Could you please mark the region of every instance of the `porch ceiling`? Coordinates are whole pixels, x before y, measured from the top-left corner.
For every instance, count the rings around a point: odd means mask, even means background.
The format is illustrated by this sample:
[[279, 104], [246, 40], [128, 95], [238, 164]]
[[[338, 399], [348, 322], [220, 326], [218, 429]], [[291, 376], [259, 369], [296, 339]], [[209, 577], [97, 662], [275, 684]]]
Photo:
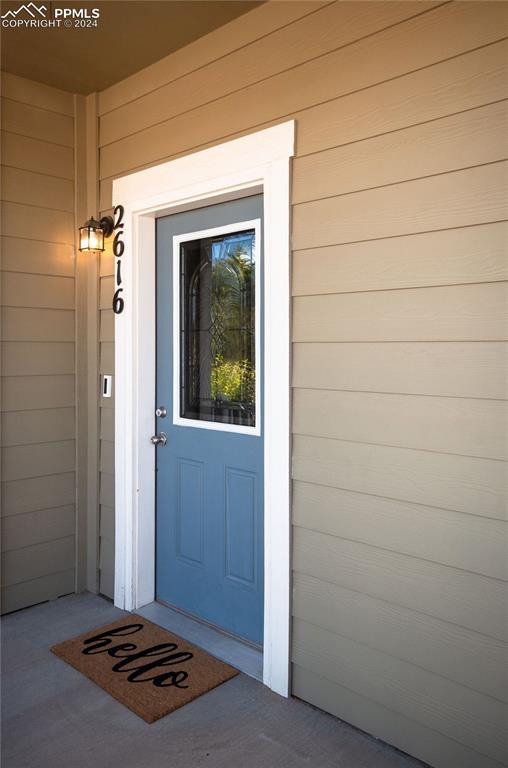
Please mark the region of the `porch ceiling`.
[[[86, 94], [103, 89], [175, 51], [261, 4], [260, 0], [120, 0], [50, 2], [45, 0], [48, 17], [52, 17], [55, 8], [100, 8], [100, 18], [97, 28], [2, 28], [2, 70], [68, 91]], [[20, 0], [5, 0], [1, 5], [1, 12], [16, 11], [21, 5]]]

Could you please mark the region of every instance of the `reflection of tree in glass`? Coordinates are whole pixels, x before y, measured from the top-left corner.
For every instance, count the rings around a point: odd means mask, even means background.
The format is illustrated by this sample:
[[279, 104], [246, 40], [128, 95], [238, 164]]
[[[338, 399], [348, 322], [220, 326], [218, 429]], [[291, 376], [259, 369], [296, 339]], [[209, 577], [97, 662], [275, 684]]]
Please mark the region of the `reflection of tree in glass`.
[[227, 362], [218, 354], [214, 359], [214, 363], [211, 370], [211, 393], [212, 399], [218, 400], [239, 401], [246, 403], [254, 403], [255, 397], [255, 374], [250, 362], [246, 360], [231, 362]]
[[250, 235], [248, 248], [236, 239], [236, 242], [223, 241], [214, 245], [220, 246], [212, 258], [211, 333], [211, 355], [213, 363], [211, 369], [211, 394], [213, 399], [247, 403], [255, 403], [255, 372], [253, 368], [255, 315], [254, 300], [255, 266], [251, 257], [250, 246], [252, 242]]

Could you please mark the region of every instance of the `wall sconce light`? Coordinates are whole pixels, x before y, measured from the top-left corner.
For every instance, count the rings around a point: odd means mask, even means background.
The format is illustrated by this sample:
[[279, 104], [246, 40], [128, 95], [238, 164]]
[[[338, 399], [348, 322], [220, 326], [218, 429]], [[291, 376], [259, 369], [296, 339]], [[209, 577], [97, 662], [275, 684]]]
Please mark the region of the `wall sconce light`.
[[112, 234], [114, 226], [114, 221], [112, 217], [106, 216], [97, 221], [92, 216], [79, 230], [80, 242], [79, 251], [104, 251], [104, 238], [108, 237]]

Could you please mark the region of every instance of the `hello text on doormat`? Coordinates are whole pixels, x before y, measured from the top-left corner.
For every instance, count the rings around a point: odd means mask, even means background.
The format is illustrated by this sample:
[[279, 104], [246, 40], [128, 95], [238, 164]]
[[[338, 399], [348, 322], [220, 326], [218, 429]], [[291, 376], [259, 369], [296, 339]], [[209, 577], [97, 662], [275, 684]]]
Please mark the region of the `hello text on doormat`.
[[85, 633], [52, 647], [52, 652], [95, 682], [115, 698], [149, 723], [153, 722], [238, 674], [237, 670], [218, 660], [179, 637], [136, 615], [129, 615], [117, 621]]

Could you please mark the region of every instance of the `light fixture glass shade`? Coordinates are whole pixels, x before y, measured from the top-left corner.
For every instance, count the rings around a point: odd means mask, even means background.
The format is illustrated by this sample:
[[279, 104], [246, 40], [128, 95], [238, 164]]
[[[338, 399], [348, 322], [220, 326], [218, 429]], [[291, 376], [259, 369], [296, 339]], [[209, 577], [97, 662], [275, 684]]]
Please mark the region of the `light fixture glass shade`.
[[80, 242], [79, 251], [104, 251], [104, 232], [101, 223], [92, 218], [86, 222], [84, 226], [79, 229], [80, 237]]

